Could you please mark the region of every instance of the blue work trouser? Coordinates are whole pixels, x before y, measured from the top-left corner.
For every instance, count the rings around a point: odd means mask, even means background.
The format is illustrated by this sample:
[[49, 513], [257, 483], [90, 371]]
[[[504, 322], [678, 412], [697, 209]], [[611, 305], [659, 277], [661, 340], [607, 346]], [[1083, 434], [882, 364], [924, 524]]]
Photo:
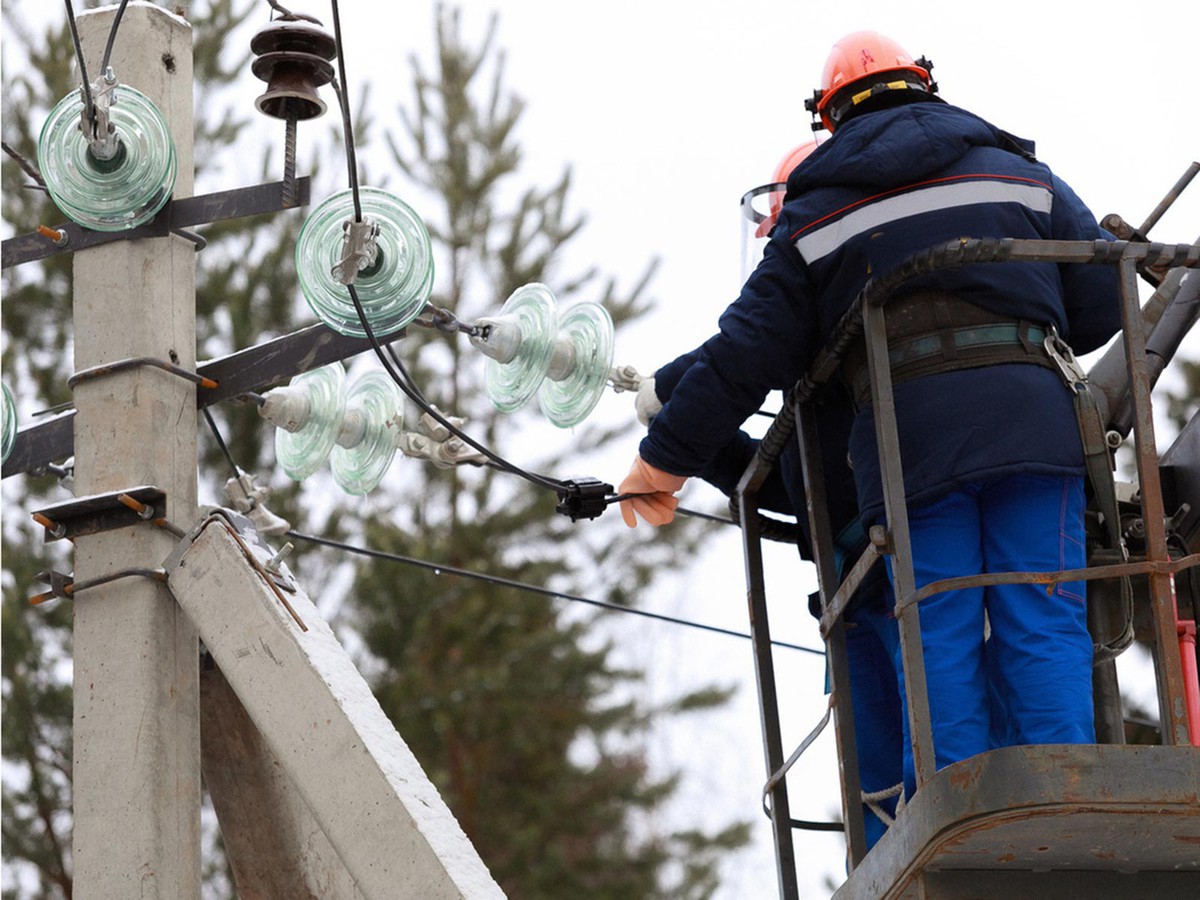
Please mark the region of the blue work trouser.
[[[1067, 582], [1053, 586], [1021, 584], [960, 589], [931, 596], [918, 604], [936, 769], [1002, 744], [1094, 743], [1091, 677], [1093, 646], [1087, 628], [1084, 582]], [[1078, 568], [1085, 566], [1083, 478], [1077, 477], [1015, 475], [968, 485], [930, 503], [908, 510], [916, 588], [948, 577], [1016, 571], [1044, 572]], [[915, 775], [907, 715], [903, 717], [906, 795], [915, 792]], [[897, 673], [903, 672], [898, 641], [893, 651]], [[992, 626], [985, 657], [984, 614]], [[898, 681], [901, 699], [906, 695], [902, 673]], [[993, 713], [1005, 716], [1005, 722], [992, 723]]]
[[[895, 620], [891, 617], [892, 595], [886, 585], [880, 584], [870, 601], [857, 603], [846, 612], [846, 647], [861, 790], [866, 794], [885, 791], [900, 783], [903, 776], [904, 712], [899, 693], [892, 655], [897, 642]], [[888, 825], [869, 805], [863, 804], [866, 845], [868, 850], [881, 838]], [[899, 797], [891, 797], [877, 803], [889, 818], [894, 818]]]

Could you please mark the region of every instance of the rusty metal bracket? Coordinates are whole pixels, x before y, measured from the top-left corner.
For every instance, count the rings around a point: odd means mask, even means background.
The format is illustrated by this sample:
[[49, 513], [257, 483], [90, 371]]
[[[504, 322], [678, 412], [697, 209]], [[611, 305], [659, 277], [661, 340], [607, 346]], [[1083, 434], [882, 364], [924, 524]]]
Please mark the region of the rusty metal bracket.
[[78, 384], [137, 368], [146, 367], [156, 367], [210, 391], [220, 386], [218, 381], [165, 360], [147, 356], [124, 359], [102, 364], [78, 371], [68, 378], [67, 384], [72, 391]]
[[148, 568], [132, 567], [82, 581], [75, 581], [73, 576], [51, 570], [38, 573], [38, 579], [50, 584], [50, 590], [31, 597], [29, 601], [30, 605], [39, 605], [53, 598], [72, 599], [80, 592], [128, 577], [144, 577], [165, 584], [167, 577], [166, 571], [161, 568], [152, 569]]
[[301, 630], [305, 632], [309, 630], [283, 592], [296, 593], [297, 587], [294, 577], [282, 561], [284, 555], [291, 550], [291, 544], [287, 544], [283, 549], [276, 551], [261, 541], [259, 533], [248, 518], [232, 510], [216, 507], [208, 509], [206, 514], [196, 526], [188, 531], [164, 562], [164, 570], [169, 574], [183, 564], [188, 551], [202, 532], [212, 525], [223, 527], [234, 539], [248, 563], [269, 586], [281, 605]]
[[40, 509], [32, 514], [33, 519], [45, 529], [45, 542], [63, 539], [73, 540], [80, 535], [89, 535], [131, 526], [143, 521], [172, 530], [177, 530], [165, 519], [166, 493], [157, 487], [146, 485], [119, 491], [82, 497]]
[[[153, 220], [137, 228], [119, 232], [94, 231], [69, 221], [45, 231], [40, 229], [5, 240], [0, 247], [0, 262], [5, 269], [65, 252], [72, 252], [123, 240], [163, 237], [191, 226], [267, 213], [278, 212], [296, 206], [306, 206], [310, 202], [311, 179], [307, 175], [296, 180], [297, 201], [289, 205], [284, 202], [284, 182], [268, 183], [169, 201]], [[195, 236], [181, 235], [194, 242]]]

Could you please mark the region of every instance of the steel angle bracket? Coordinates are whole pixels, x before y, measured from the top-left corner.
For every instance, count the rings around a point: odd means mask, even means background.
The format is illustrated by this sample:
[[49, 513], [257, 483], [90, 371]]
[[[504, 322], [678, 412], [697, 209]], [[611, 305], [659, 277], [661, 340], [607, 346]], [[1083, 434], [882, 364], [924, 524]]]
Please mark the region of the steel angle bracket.
[[309, 205], [312, 179], [305, 175], [295, 181], [299, 200], [293, 208], [283, 204], [284, 182], [271, 182], [204, 195], [170, 200], [152, 220], [134, 229], [116, 232], [95, 231], [71, 222], [62, 223], [53, 229], [60, 236], [55, 240], [38, 231], [30, 232], [3, 241], [0, 247], [0, 260], [4, 269], [67, 252], [73, 252], [122, 240], [164, 237], [177, 230], [224, 220], [280, 211]]
[[[363, 900], [501, 900], [504, 896], [426, 774], [381, 707], [347, 651], [302, 588], [287, 596], [288, 615], [280, 605], [283, 592], [262, 574], [272, 553], [256, 539], [247, 520], [224, 509], [207, 514], [164, 563], [168, 588], [197, 631], [205, 647], [275, 759], [340, 858]], [[299, 618], [308, 626], [304, 631], [294, 625]]]
[[44, 540], [48, 542], [63, 539], [72, 540], [77, 537], [131, 526], [143, 521], [161, 521], [165, 515], [166, 493], [150, 484], [123, 490], [81, 497], [39, 509], [32, 514], [35, 521], [45, 529]]

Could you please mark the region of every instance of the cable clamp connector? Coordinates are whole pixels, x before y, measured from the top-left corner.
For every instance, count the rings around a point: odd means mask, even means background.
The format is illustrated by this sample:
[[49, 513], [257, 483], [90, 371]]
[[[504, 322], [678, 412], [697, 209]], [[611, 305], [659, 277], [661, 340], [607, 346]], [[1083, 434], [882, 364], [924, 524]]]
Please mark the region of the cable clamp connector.
[[[110, 66], [104, 74], [91, 85], [92, 105], [90, 110], [85, 102], [81, 112], [80, 129], [89, 143], [91, 152], [95, 159], [103, 163], [115, 160], [120, 150], [120, 141], [111, 118], [110, 108], [117, 102], [116, 90], [119, 84]], [[85, 93], [81, 88], [81, 97]]]
[[343, 223], [344, 235], [342, 255], [338, 263], [330, 269], [332, 277], [344, 285], [353, 285], [361, 271], [367, 270], [376, 262], [379, 251], [377, 240], [380, 230], [379, 224], [368, 219], [360, 221], [347, 220]]
[[269, 509], [266, 503], [270, 493], [270, 487], [257, 485], [254, 474], [239, 471], [238, 476], [227, 481], [224, 487], [225, 494], [234, 508], [248, 518], [260, 534], [270, 536], [282, 536], [292, 529], [290, 523]]
[[581, 518], [594, 519], [601, 515], [608, 506], [608, 496], [613, 493], [613, 486], [591, 477], [565, 480], [557, 491], [559, 501], [555, 511], [567, 516], [574, 522]]

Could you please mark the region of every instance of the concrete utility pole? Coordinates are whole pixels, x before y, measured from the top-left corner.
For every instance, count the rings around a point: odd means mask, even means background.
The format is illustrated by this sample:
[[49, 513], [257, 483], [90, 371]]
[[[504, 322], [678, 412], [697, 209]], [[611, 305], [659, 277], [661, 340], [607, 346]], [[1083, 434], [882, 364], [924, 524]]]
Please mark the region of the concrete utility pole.
[[[83, 898], [199, 898], [200, 889], [200, 820], [198, 641], [196, 631], [162, 583], [134, 576], [87, 590], [74, 605], [74, 895]], [[143, 367], [80, 382], [75, 386], [75, 492], [80, 497], [154, 484], [167, 494], [167, 518], [186, 527], [197, 516], [196, 386], [160, 369]], [[195, 250], [190, 242], [174, 237], [117, 242], [74, 255], [75, 371], [128, 358], [150, 356], [195, 369]], [[178, 165], [174, 197], [191, 196], [193, 179], [192, 38], [188, 23], [158, 7], [134, 1], [125, 11], [110, 61], [119, 81], [147, 95], [170, 124]], [[131, 568], [158, 568], [177, 542], [168, 532], [144, 524], [77, 538], [75, 545], [75, 576], [80, 582]], [[116, 11], [114, 6], [81, 14], [77, 20], [89, 75], [95, 78]]]

